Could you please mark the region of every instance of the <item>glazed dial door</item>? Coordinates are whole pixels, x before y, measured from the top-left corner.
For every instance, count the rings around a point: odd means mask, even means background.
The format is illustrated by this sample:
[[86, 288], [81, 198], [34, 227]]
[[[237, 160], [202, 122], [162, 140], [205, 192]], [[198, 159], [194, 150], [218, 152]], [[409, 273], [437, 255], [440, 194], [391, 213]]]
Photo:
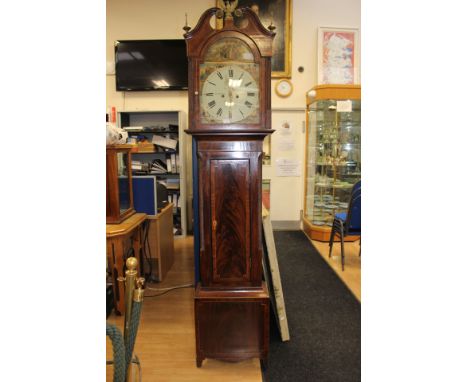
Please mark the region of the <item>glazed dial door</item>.
[[215, 66], [202, 85], [201, 102], [201, 106], [206, 119], [215, 123], [229, 124], [244, 121], [252, 120], [252, 116], [258, 115], [259, 99], [259, 88], [258, 83], [250, 72], [237, 63], [224, 66]]
[[260, 124], [260, 108], [261, 104], [260, 93], [260, 68], [250, 47], [241, 39], [229, 37], [218, 40], [208, 47], [199, 66], [199, 96], [200, 124], [227, 124]]

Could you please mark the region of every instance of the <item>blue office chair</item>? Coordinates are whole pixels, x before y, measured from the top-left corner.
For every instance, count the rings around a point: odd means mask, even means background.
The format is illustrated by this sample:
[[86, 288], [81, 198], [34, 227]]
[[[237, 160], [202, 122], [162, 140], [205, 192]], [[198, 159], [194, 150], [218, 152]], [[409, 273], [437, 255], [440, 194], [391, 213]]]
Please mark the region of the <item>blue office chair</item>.
[[[358, 181], [352, 188], [350, 201], [348, 207], [348, 211], [345, 213], [339, 213], [335, 214], [329, 244], [329, 257], [331, 257], [335, 234], [339, 235], [341, 243], [341, 259], [342, 269], [344, 272], [344, 238], [350, 235], [357, 236], [361, 236], [361, 181]], [[359, 257], [361, 254], [361, 249], [359, 252]]]

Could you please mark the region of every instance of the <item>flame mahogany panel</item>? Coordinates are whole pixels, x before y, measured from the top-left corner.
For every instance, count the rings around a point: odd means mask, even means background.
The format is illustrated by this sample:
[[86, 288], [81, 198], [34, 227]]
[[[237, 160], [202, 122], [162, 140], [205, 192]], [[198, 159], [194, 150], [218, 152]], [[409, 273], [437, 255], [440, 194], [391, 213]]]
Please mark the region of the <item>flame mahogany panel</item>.
[[211, 137], [199, 137], [198, 149], [199, 165], [199, 174], [201, 258], [201, 281], [203, 287], [232, 288], [261, 287], [262, 271], [261, 259], [262, 254], [259, 217], [261, 212], [261, 175], [262, 137], [226, 137], [222, 140]]
[[210, 164], [212, 231], [213, 282], [234, 281], [249, 281], [250, 271], [250, 189], [250, 182], [249, 159], [211, 159]]

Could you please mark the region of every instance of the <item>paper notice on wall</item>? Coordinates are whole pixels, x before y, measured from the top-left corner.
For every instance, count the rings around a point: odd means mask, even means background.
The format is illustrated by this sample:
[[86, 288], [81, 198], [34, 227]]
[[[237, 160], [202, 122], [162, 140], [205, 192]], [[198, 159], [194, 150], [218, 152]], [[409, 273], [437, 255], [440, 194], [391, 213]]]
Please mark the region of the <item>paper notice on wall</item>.
[[347, 100], [343, 101], [337, 101], [337, 112], [352, 112], [352, 101], [350, 100]]
[[301, 174], [301, 161], [296, 160], [292, 159], [280, 158], [275, 161], [276, 176], [281, 177], [299, 177]]
[[285, 136], [281, 137], [280, 135], [278, 143], [278, 150], [281, 151], [294, 151], [295, 149], [295, 142], [293, 137]]
[[288, 121], [283, 121], [280, 126], [278, 130], [280, 135], [291, 135], [292, 133], [292, 127], [290, 122]]

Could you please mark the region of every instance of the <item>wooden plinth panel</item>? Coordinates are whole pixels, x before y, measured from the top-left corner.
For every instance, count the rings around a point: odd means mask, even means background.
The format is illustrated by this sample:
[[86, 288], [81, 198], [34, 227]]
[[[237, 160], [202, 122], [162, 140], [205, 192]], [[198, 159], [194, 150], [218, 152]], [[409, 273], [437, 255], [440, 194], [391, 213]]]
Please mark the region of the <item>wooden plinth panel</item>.
[[229, 291], [202, 290], [198, 285], [195, 294], [195, 314], [196, 336], [197, 364], [199, 368], [205, 358], [211, 358], [233, 362], [255, 357], [259, 357], [262, 361], [266, 361], [268, 353], [269, 337], [269, 301], [268, 292], [264, 284], [262, 288], [257, 290]]

